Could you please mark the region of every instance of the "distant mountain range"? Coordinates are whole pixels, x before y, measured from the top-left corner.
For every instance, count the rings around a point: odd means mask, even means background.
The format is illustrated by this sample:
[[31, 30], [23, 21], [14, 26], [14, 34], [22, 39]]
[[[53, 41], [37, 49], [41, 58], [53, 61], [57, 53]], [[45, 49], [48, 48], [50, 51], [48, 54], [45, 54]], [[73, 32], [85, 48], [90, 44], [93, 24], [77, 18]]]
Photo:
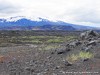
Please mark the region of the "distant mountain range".
[[39, 18], [39, 20], [35, 21], [37, 20], [26, 19], [28, 18], [23, 18], [13, 17], [15, 18], [5, 19], [0, 19], [0, 30], [64, 30], [71, 31], [78, 30], [82, 30], [95, 29], [99, 29], [97, 28], [87, 26], [77, 25], [64, 22], [60, 21], [56, 21], [56, 22], [45, 19]]

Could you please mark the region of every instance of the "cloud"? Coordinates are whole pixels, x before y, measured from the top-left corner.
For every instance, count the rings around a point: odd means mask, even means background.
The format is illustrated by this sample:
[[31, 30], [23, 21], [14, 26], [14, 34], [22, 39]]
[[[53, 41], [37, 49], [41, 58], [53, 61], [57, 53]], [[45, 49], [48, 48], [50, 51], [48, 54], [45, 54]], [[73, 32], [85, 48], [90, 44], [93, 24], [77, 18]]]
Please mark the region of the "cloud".
[[33, 17], [39, 17], [46, 18], [52, 20], [59, 20], [71, 23], [80, 24], [90, 25], [95, 26], [95, 25], [99, 26], [100, 22], [100, 0], [0, 0], [0, 17], [18, 16], [23, 16], [35, 18]]
[[0, 9], [0, 13], [6, 14], [10, 14], [19, 12], [18, 8], [14, 7], [6, 6], [1, 6]]
[[12, 16], [17, 13], [20, 12], [21, 12], [21, 7], [20, 7], [16, 5], [15, 5], [9, 1], [5, 0], [0, 0], [0, 17], [5, 17]]

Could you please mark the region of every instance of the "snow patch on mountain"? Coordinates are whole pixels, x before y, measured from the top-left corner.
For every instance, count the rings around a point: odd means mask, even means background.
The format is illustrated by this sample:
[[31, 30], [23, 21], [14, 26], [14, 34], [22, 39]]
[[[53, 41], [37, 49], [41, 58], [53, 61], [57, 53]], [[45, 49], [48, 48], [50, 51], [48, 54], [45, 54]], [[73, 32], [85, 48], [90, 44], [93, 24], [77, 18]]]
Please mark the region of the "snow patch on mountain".
[[31, 17], [19, 16], [15, 16], [17, 17], [12, 17], [4, 19], [7, 21], [5, 22], [15, 22], [21, 19], [26, 19], [32, 21], [37, 21], [37, 22], [45, 20], [45, 21], [47, 20], [39, 17]]

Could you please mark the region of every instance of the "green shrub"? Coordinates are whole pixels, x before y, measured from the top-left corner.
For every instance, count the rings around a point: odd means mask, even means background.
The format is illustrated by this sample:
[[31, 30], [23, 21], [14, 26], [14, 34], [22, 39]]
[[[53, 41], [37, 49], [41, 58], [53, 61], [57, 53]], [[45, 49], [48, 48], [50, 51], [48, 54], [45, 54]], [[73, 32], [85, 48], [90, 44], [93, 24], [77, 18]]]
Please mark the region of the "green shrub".
[[46, 43], [60, 43], [65, 42], [63, 40], [59, 39], [50, 39], [46, 41], [48, 42]]
[[74, 62], [79, 60], [82, 59], [87, 59], [88, 58], [89, 59], [94, 57], [93, 53], [81, 51], [81, 52], [78, 53], [80, 54], [73, 54], [68, 56], [67, 59], [70, 63], [74, 63]]
[[88, 58], [92, 58], [93, 56], [93, 54], [89, 52], [85, 52], [81, 51], [79, 54], [79, 57], [82, 59]]

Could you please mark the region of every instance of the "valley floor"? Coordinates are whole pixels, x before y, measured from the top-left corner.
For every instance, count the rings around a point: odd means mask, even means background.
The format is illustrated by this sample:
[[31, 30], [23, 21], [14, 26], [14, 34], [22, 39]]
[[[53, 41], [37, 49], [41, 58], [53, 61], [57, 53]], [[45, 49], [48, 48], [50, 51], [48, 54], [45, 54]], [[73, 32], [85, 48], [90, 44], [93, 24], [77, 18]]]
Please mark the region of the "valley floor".
[[[89, 61], [88, 59], [82, 60], [83, 59], [75, 61], [69, 63], [68, 59], [67, 59], [69, 55], [76, 54], [78, 54], [80, 51], [80, 47], [81, 45], [74, 48], [71, 48], [69, 51], [66, 46], [69, 42], [80, 38], [79, 37], [80, 32], [43, 32], [32, 32], [25, 34], [25, 32], [21, 32], [23, 33], [16, 31], [17, 32], [13, 31], [15, 32], [0, 32], [1, 33], [0, 42], [0, 75], [100, 75], [100, 43], [99, 43], [92, 48], [90, 52], [92, 52], [94, 57], [89, 58]], [[14, 34], [12, 33], [16, 33], [16, 35]], [[10, 35], [7, 34], [9, 33]], [[74, 59], [76, 59], [75, 57]]]

